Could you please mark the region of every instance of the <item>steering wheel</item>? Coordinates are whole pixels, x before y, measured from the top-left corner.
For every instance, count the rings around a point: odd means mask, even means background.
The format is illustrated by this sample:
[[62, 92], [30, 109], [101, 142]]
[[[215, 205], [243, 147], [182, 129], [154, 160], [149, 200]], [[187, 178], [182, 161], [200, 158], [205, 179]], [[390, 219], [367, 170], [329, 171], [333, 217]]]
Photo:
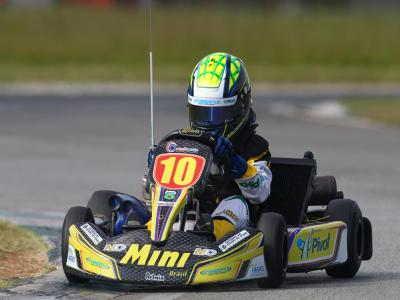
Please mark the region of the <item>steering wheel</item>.
[[214, 136], [207, 132], [203, 131], [187, 129], [179, 129], [171, 132], [164, 136], [160, 143], [172, 140], [179, 139], [192, 140], [213, 148], [214, 148], [217, 142], [217, 140]]
[[[191, 140], [198, 142], [204, 145], [209, 146], [212, 150], [216, 146], [217, 138], [213, 135], [209, 133], [204, 131], [185, 129], [179, 129], [171, 132], [166, 135], [160, 142], [160, 143], [172, 140], [180, 139]], [[223, 169], [221, 169], [221, 165], [223, 164], [227, 165], [231, 164], [230, 160], [225, 160], [223, 161], [217, 160], [218, 166], [222, 171], [221, 172], [227, 181], [231, 180], [230, 175], [226, 175]]]

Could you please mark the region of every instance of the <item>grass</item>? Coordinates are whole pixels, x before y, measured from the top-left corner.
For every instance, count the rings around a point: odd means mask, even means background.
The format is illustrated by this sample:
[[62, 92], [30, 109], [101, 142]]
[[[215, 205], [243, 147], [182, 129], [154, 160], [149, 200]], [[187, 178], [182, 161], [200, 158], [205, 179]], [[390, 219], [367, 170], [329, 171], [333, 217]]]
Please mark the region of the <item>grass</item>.
[[4, 221], [0, 221], [0, 288], [6, 288], [12, 285], [14, 279], [19, 278], [23, 278], [37, 276], [45, 273], [52, 269], [48, 264], [47, 253], [47, 245], [41, 238], [30, 231]]
[[[381, 14], [352, 14], [343, 12], [296, 14], [269, 13], [265, 10], [247, 10], [242, 8], [233, 10], [210, 7], [196, 8], [175, 8], [157, 8], [153, 15], [155, 79], [168, 82], [186, 82], [197, 60], [210, 52], [219, 51], [231, 52], [243, 58], [254, 81], [289, 82], [342, 82], [347, 81], [366, 82], [400, 81], [400, 15], [387, 13]], [[8, 8], [0, 10], [0, 81], [49, 81], [57, 80], [80, 81], [148, 81], [148, 49], [149, 41], [147, 12], [140, 9], [102, 9], [67, 7], [50, 9], [32, 10], [19, 10]]]
[[13, 281], [9, 279], [8, 279], [0, 279], [0, 289], [5, 289], [10, 287], [11, 285], [12, 287]]
[[343, 105], [344, 104], [351, 114], [376, 121], [392, 125], [400, 126], [400, 99], [351, 99], [343, 101]]

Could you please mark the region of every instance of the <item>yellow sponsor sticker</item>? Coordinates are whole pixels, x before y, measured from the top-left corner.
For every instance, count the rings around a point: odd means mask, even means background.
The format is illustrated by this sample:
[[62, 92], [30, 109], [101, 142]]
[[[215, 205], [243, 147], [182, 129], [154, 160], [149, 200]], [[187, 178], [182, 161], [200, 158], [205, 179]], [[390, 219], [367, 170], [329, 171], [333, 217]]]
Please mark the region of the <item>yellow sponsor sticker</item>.
[[148, 244], [144, 245], [140, 248], [140, 245], [136, 244], [132, 244], [127, 252], [120, 262], [122, 264], [136, 264], [140, 266], [153, 266], [173, 268], [174, 267], [179, 268], [183, 268], [191, 254], [189, 253], [182, 253], [175, 251], [170, 251], [152, 250], [152, 246]]
[[295, 236], [289, 255], [289, 265], [295, 265], [319, 261], [332, 258], [334, 254], [335, 248], [338, 232], [338, 228], [322, 229], [305, 228], [299, 233]]

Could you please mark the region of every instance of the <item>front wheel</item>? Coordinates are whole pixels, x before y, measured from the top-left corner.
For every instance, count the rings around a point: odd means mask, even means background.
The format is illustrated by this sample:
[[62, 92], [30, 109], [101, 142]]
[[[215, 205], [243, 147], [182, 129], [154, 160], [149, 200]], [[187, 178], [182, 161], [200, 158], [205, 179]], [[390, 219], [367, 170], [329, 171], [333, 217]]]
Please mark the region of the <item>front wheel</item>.
[[268, 276], [269, 277], [258, 279], [257, 283], [260, 288], [276, 288], [281, 285], [286, 276], [288, 261], [288, 235], [286, 223], [282, 215], [275, 213], [263, 213], [260, 218], [257, 228], [263, 233], [264, 251], [264, 258], [267, 270]]
[[62, 265], [64, 273], [69, 282], [74, 283], [83, 283], [88, 281], [88, 279], [79, 277], [75, 275], [68, 273], [66, 265], [67, 258], [68, 254], [69, 242], [69, 230], [70, 226], [77, 223], [88, 222], [94, 223], [94, 218], [92, 212], [89, 208], [78, 206], [69, 209], [65, 217], [62, 229]]
[[343, 278], [349, 278], [355, 276], [360, 267], [364, 250], [364, 225], [361, 210], [355, 201], [347, 199], [337, 199], [330, 202], [327, 208], [327, 213], [328, 221], [341, 221], [347, 224], [347, 244], [348, 258], [345, 263], [327, 268], [326, 272], [329, 276]]

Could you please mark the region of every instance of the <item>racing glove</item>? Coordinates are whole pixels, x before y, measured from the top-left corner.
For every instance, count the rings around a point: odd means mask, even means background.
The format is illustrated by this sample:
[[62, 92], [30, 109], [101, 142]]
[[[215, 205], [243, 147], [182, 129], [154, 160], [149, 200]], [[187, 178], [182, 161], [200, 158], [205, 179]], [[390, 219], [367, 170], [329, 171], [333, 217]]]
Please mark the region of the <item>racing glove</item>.
[[246, 173], [248, 166], [246, 160], [238, 154], [235, 151], [231, 142], [226, 138], [220, 136], [217, 138], [217, 142], [213, 150], [215, 157], [220, 160], [224, 162], [225, 167], [229, 167], [227, 171], [229, 171], [233, 179], [237, 179], [241, 177]]

